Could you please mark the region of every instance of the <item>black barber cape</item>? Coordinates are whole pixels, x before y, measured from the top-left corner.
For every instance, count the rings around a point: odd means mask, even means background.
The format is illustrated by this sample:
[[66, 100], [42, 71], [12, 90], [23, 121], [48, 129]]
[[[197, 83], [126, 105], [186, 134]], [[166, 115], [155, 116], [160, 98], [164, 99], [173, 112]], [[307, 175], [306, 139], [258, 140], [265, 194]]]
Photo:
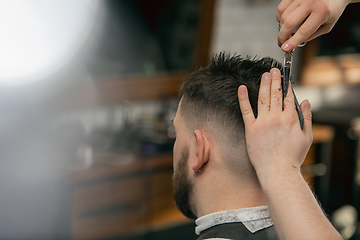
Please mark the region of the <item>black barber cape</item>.
[[260, 206], [260, 207], [236, 209], [213, 213], [204, 216], [197, 219], [195, 222], [197, 226], [195, 231], [199, 236], [197, 240], [216, 240], [229, 240], [227, 239], [236, 240], [277, 240], [279, 239], [272, 222], [267, 206]]

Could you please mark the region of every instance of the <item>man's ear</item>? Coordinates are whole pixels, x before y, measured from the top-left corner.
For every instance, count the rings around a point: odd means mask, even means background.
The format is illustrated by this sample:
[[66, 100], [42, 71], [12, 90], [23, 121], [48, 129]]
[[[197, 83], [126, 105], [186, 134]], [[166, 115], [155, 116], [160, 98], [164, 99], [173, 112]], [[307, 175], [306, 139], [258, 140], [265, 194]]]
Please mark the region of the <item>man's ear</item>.
[[210, 152], [209, 143], [205, 135], [199, 130], [195, 130], [194, 133], [196, 139], [197, 145], [197, 157], [195, 162], [192, 167], [193, 171], [197, 171], [209, 160]]

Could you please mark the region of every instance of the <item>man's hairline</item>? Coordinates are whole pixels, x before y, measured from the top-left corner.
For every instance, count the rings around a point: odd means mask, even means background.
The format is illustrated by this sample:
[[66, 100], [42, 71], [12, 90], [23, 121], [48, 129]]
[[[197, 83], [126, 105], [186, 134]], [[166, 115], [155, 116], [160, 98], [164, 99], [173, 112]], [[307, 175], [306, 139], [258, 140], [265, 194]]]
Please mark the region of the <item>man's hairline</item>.
[[183, 113], [181, 113], [185, 110], [182, 108], [181, 109], [182, 97], [179, 102], [178, 109], [176, 115], [180, 117], [184, 122], [185, 127], [189, 132], [189, 134], [193, 134], [195, 130], [199, 130], [203, 133], [205, 133], [209, 134], [211, 138], [215, 141], [217, 146], [221, 149], [224, 149], [219, 151], [223, 153], [227, 151], [225, 146], [230, 146], [228, 144], [224, 144], [228, 141], [232, 141], [230, 137], [227, 135], [228, 133], [224, 128], [226, 127], [219, 123], [219, 120], [214, 120], [206, 122], [202, 121], [197, 124], [192, 125], [195, 127], [190, 127], [192, 124], [189, 123], [190, 119], [185, 117]]

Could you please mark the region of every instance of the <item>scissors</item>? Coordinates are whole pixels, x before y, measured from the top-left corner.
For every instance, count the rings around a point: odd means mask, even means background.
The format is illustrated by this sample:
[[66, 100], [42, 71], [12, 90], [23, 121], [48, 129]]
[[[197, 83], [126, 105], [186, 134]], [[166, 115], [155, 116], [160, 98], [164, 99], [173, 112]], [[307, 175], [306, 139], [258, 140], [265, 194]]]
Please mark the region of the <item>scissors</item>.
[[[284, 100], [287, 94], [288, 90], [288, 88], [291, 76], [292, 63], [293, 57], [293, 53], [295, 49], [285, 53], [284, 60], [284, 64], [282, 82], [283, 100]], [[296, 109], [300, 123], [300, 126], [303, 131], [304, 121], [304, 117], [301, 109], [293, 89], [292, 87], [292, 92], [293, 92]], [[302, 43], [297, 47], [301, 47], [305, 46], [306, 42]]]

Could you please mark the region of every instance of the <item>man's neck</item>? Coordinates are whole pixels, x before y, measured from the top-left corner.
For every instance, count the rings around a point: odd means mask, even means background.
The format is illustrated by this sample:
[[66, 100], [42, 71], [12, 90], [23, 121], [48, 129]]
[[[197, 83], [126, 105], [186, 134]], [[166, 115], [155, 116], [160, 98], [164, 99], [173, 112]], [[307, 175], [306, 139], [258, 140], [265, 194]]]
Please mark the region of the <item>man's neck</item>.
[[196, 215], [199, 217], [212, 213], [220, 211], [252, 207], [267, 205], [264, 196], [259, 183], [256, 179], [247, 179], [246, 182], [242, 181], [238, 178], [233, 178], [228, 175], [213, 174], [209, 174], [198, 179], [197, 183], [194, 187], [193, 203], [196, 205]]

